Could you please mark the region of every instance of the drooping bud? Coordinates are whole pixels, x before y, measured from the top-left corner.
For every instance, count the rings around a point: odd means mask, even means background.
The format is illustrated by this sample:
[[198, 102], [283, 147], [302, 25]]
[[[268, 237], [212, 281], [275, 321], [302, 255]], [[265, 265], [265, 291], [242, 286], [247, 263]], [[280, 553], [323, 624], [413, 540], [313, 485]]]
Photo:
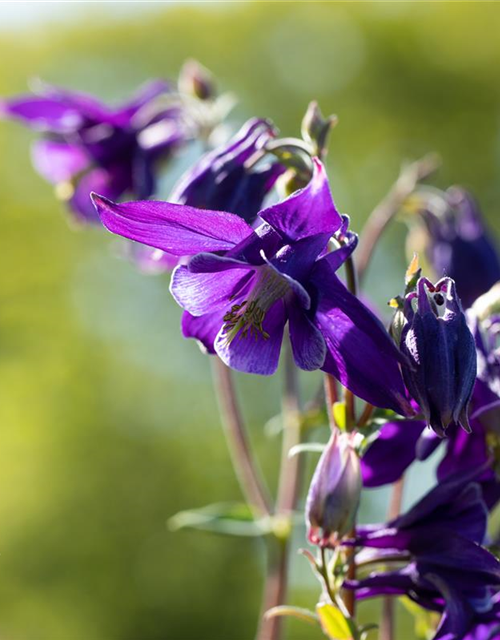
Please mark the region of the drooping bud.
[[469, 402], [475, 382], [477, 365], [474, 339], [468, 327], [456, 289], [454, 281], [450, 278], [443, 278], [434, 285], [425, 278], [419, 278], [416, 291], [406, 296], [404, 312], [407, 323], [402, 332], [400, 349], [408, 357], [408, 364], [403, 365], [403, 376], [409, 392], [418, 403], [427, 422], [440, 437], [444, 436], [446, 428], [452, 423], [460, 424], [466, 431], [470, 431], [467, 413]]
[[196, 60], [190, 59], [185, 62], [181, 70], [179, 77], [179, 89], [180, 93], [204, 100], [215, 98], [216, 94], [215, 80], [211, 72]]
[[332, 435], [319, 461], [312, 479], [306, 502], [306, 522], [308, 529], [308, 538], [311, 543], [322, 546], [334, 546], [340, 539], [351, 531], [359, 504], [362, 485], [359, 457], [354, 447], [354, 434], [341, 433], [337, 429]]

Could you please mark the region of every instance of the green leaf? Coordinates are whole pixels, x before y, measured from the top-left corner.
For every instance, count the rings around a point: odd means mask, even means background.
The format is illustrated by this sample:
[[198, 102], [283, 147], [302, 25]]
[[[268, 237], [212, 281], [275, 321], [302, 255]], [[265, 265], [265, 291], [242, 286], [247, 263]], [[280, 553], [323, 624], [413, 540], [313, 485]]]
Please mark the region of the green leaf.
[[324, 633], [331, 640], [351, 640], [353, 637], [350, 626], [343, 613], [335, 605], [326, 603], [324, 604], [318, 604], [316, 610]]
[[272, 524], [268, 518], [256, 520], [249, 506], [243, 503], [217, 503], [195, 510], [181, 511], [168, 520], [169, 528], [174, 531], [187, 528], [208, 531], [226, 535], [247, 536], [261, 536], [269, 533]]
[[311, 624], [319, 624], [319, 617], [313, 612], [307, 609], [290, 606], [277, 606], [268, 610], [265, 614], [265, 619], [282, 616], [287, 617], [293, 617]]
[[296, 445], [291, 448], [288, 453], [288, 457], [291, 458], [298, 454], [306, 452], [315, 452], [322, 453], [327, 445], [320, 443], [302, 443], [297, 445]]

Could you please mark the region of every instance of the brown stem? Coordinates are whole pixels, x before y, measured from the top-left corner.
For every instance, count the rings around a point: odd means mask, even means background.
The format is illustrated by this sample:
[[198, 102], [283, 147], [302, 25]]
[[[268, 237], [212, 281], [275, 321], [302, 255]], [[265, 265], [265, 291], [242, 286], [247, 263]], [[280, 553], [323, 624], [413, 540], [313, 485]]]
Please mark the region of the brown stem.
[[366, 403], [362, 413], [358, 421], [358, 428], [362, 428], [366, 426], [370, 419], [372, 415], [374, 410], [374, 406], [368, 403]]
[[[395, 614], [394, 601], [392, 597], [385, 597], [383, 601], [379, 634], [379, 640], [394, 640], [395, 636]], [[401, 510], [403, 496], [404, 482], [404, 475], [393, 484], [388, 513], [388, 520], [392, 520], [398, 516]]]
[[280, 474], [276, 507], [276, 520], [279, 526], [283, 527], [282, 536], [277, 532], [270, 542], [268, 564], [268, 572], [265, 585], [260, 628], [256, 640], [279, 640], [282, 627], [282, 619], [277, 616], [269, 618], [264, 617], [265, 612], [273, 607], [283, 604], [286, 598], [288, 571], [288, 561], [290, 542], [292, 528], [291, 521], [298, 497], [301, 477], [301, 456], [297, 455], [290, 458], [288, 454], [291, 448], [301, 442], [301, 419], [297, 370], [294, 363], [289, 343], [287, 343], [285, 350], [285, 376], [282, 406], [283, 422], [283, 435]]
[[430, 154], [417, 161], [401, 169], [399, 177], [384, 199], [374, 209], [369, 216], [360, 236], [360, 241], [357, 251], [357, 264], [359, 280], [362, 280], [372, 257], [375, 248], [386, 227], [399, 210], [406, 199], [414, 190], [418, 183], [434, 173], [439, 166], [439, 158], [434, 154]]
[[325, 399], [327, 410], [328, 417], [330, 426], [332, 431], [336, 428], [333, 411], [334, 404], [338, 401], [337, 382], [335, 378], [332, 375], [325, 373], [324, 380], [325, 395]]
[[256, 462], [252, 454], [250, 444], [238, 403], [231, 370], [216, 356], [213, 367], [214, 382], [224, 426], [228, 445], [234, 469], [239, 481], [243, 494], [248, 502], [260, 516], [273, 514], [272, 502], [269, 493]]

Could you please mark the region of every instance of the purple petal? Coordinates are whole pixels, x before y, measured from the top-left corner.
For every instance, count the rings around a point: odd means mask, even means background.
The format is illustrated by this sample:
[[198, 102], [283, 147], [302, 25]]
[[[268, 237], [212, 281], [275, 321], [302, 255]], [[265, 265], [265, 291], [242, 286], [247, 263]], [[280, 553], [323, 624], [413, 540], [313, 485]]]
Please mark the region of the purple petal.
[[323, 337], [321, 333], [308, 318], [304, 310], [294, 300], [287, 302], [287, 310], [289, 321], [289, 331], [293, 354], [295, 362], [299, 368], [308, 371], [316, 370], [322, 366], [324, 362], [326, 354], [326, 345]]
[[29, 127], [41, 131], [45, 131], [57, 133], [67, 133], [75, 131], [82, 125], [82, 117], [78, 110], [70, 105], [66, 105], [56, 100], [33, 96], [26, 96], [0, 102], [0, 116], [13, 118], [19, 120]]
[[369, 447], [361, 459], [361, 465], [364, 487], [376, 487], [396, 482], [415, 459], [416, 455], [416, 444], [425, 426], [425, 422], [408, 420], [402, 420], [387, 423], [381, 428], [375, 440]]
[[59, 104], [78, 113], [82, 119], [96, 123], [100, 122], [113, 124], [113, 111], [103, 104], [92, 95], [63, 88], [48, 84], [42, 81], [38, 81], [35, 88], [37, 93], [45, 99]]
[[312, 268], [318, 258], [327, 246], [329, 239], [329, 234], [320, 234], [302, 239], [285, 246], [278, 251], [274, 258], [270, 261], [271, 265], [281, 273], [301, 282], [307, 281]]
[[331, 235], [341, 227], [342, 219], [335, 206], [331, 195], [327, 177], [323, 164], [315, 158], [313, 178], [305, 188], [297, 191], [286, 199], [266, 209], [259, 214], [261, 218], [267, 222], [289, 240], [297, 240], [310, 236], [325, 233]]
[[374, 573], [361, 580], [345, 580], [342, 587], [349, 589], [355, 589], [357, 597], [362, 599], [372, 597], [377, 597], [381, 595], [397, 595], [404, 594], [411, 590], [414, 586], [410, 573], [410, 568], [405, 568], [394, 572]]
[[219, 333], [215, 342], [215, 350], [223, 362], [229, 367], [243, 372], [264, 375], [272, 375], [277, 369], [286, 318], [283, 300], [281, 298], [269, 309], [263, 322], [263, 330], [269, 336], [266, 338], [260, 334], [243, 337], [240, 331], [230, 342], [223, 329]]
[[32, 149], [32, 161], [37, 171], [48, 181], [55, 184], [71, 180], [75, 175], [84, 170], [88, 166], [90, 161], [84, 150], [80, 147], [62, 142], [50, 140], [39, 140], [34, 143]]
[[115, 167], [108, 170], [101, 168], [96, 168], [84, 174], [78, 181], [73, 194], [69, 201], [71, 207], [81, 222], [88, 223], [98, 223], [99, 219], [91, 199], [91, 193], [96, 190], [108, 197], [115, 199], [121, 196], [130, 187], [130, 179], [123, 167]]
[[228, 213], [197, 209], [186, 206], [157, 201], [140, 201], [118, 204], [93, 193], [94, 204], [103, 224], [112, 232], [178, 256], [192, 255], [196, 253], [229, 250], [253, 233], [250, 227], [242, 220], [235, 215]]
[[333, 375], [357, 396], [378, 407], [389, 408], [404, 415], [412, 414], [412, 410], [405, 398], [405, 391], [398, 363], [401, 357], [392, 340], [376, 317], [354, 296], [345, 287], [326, 264], [322, 260], [317, 263], [313, 280], [318, 288], [320, 297], [317, 310], [315, 323], [325, 338], [328, 350], [323, 370]]
[[421, 523], [459, 531], [464, 535], [477, 542], [482, 542], [486, 527], [487, 514], [478, 485], [473, 482], [484, 470], [480, 468], [459, 473], [436, 486], [432, 491], [427, 494], [411, 509], [405, 514], [388, 523], [394, 527], [407, 529]]
[[358, 245], [358, 235], [352, 232], [348, 232], [345, 243], [339, 248], [329, 253], [323, 258], [329, 265], [333, 272], [337, 271], [352, 254]]
[[190, 272], [195, 273], [208, 273], [224, 271], [234, 269], [249, 268], [249, 263], [242, 261], [236, 259], [209, 253], [199, 253], [191, 258], [188, 264]]
[[220, 272], [196, 273], [191, 272], [187, 266], [179, 266], [173, 271], [170, 289], [172, 295], [179, 305], [193, 315], [201, 316], [221, 309], [219, 329], [223, 323], [224, 310], [229, 310], [234, 303], [233, 299], [254, 271], [246, 265], [237, 265], [236, 268]]
[[221, 316], [219, 312], [211, 313], [196, 317], [185, 311], [182, 316], [181, 327], [184, 337], [189, 338], [195, 338], [208, 354], [215, 354], [214, 343], [217, 335], [221, 327]]
[[133, 97], [118, 109], [116, 115], [130, 120], [140, 109], [156, 98], [164, 93], [168, 93], [171, 89], [171, 86], [168, 82], [161, 79], [156, 79], [147, 82], [140, 86]]

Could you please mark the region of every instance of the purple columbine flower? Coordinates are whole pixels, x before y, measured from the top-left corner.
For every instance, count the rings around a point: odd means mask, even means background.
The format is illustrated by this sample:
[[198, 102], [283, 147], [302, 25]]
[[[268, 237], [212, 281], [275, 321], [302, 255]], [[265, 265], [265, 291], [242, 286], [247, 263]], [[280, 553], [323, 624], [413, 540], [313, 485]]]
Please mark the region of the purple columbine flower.
[[378, 549], [377, 553], [370, 558], [374, 561], [403, 563], [403, 567], [393, 571], [375, 572], [359, 580], [345, 582], [344, 587], [356, 590], [357, 597], [361, 599], [383, 595], [407, 595], [425, 608], [446, 613], [448, 630], [458, 639], [463, 637], [467, 630], [470, 618], [463, 613], [470, 611], [481, 613], [491, 610], [493, 606], [492, 595], [500, 584], [500, 562], [481, 545], [484, 541], [487, 524], [487, 510], [482, 500], [479, 486], [473, 482], [480, 469], [467, 474], [461, 473], [438, 485], [405, 514], [385, 524], [357, 527], [355, 540], [351, 544], [368, 549]]
[[476, 376], [476, 355], [473, 337], [468, 327], [454, 283], [450, 278], [443, 278], [434, 285], [425, 278], [420, 278], [417, 284], [417, 291], [408, 294], [405, 300], [404, 312], [407, 322], [403, 329], [401, 337], [401, 350], [408, 357], [409, 365], [403, 365], [404, 380], [411, 395], [418, 403], [427, 422], [439, 436], [443, 436], [450, 423], [460, 424], [465, 430], [470, 431], [467, 411]]
[[[288, 322], [292, 349], [296, 364], [304, 370], [322, 369], [329, 372], [360, 397], [377, 406], [390, 408], [403, 413], [409, 410], [399, 368], [402, 356], [377, 318], [342, 284], [335, 272], [352, 253], [358, 238], [347, 230], [347, 219], [341, 217], [334, 205], [323, 165], [316, 159], [312, 179], [308, 185], [281, 202], [260, 212], [259, 223], [253, 229], [237, 215], [162, 202], [147, 201], [116, 204], [94, 195], [95, 205], [103, 223], [110, 231], [178, 256], [194, 255], [188, 264], [177, 267], [172, 277], [171, 290], [175, 299], [186, 311], [182, 323], [183, 335], [198, 339], [208, 351], [217, 353], [228, 366], [244, 372], [270, 375], [276, 371], [285, 326]], [[328, 245], [333, 235], [341, 245], [328, 254]]]
[[362, 486], [359, 457], [354, 446], [355, 433], [341, 433], [336, 429], [321, 456], [312, 479], [307, 498], [305, 511], [308, 530], [308, 538], [311, 543], [322, 546], [335, 546], [339, 540], [351, 531], [358, 508]]
[[34, 143], [32, 153], [34, 166], [43, 177], [58, 186], [57, 193], [68, 202], [80, 222], [98, 222], [89, 196], [90, 192], [96, 191], [118, 200], [125, 192], [140, 198], [150, 197], [155, 187], [155, 165], [158, 160], [167, 158], [189, 135], [178, 106], [158, 109], [153, 106], [155, 99], [169, 91], [169, 84], [160, 80], [155, 80], [143, 86], [131, 100], [117, 108], [110, 108], [88, 95], [41, 84], [36, 94], [14, 98], [0, 102], [0, 116], [12, 118], [42, 133], [42, 139]]
[[461, 188], [453, 187], [444, 194], [448, 209], [439, 215], [430, 211], [423, 211], [423, 217], [428, 229], [430, 241], [427, 248], [428, 258], [436, 274], [448, 276], [456, 282], [457, 290], [465, 308], [470, 307], [477, 297], [489, 290], [492, 285], [500, 279], [500, 260], [495, 246], [483, 221], [479, 207], [471, 195]]

